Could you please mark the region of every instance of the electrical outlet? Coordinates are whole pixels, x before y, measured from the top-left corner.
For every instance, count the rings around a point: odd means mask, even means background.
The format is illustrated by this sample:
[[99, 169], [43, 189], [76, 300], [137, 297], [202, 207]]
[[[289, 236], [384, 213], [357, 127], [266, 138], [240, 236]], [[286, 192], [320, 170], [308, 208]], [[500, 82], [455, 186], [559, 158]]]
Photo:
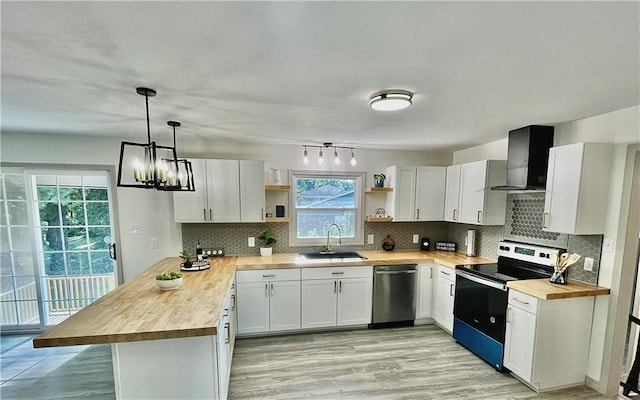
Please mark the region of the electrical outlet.
[[374, 236], [373, 234], [369, 234], [367, 237], [367, 244], [374, 244]]
[[248, 247], [255, 247], [255, 237], [248, 237]]
[[157, 249], [158, 247], [158, 239], [154, 238], [152, 238], [151, 241], [151, 248], [153, 249]]
[[585, 257], [584, 262], [584, 270], [589, 271], [593, 271], [593, 267], [594, 259], [590, 257]]
[[419, 242], [419, 234], [413, 234], [412, 240], [414, 244], [420, 243]]

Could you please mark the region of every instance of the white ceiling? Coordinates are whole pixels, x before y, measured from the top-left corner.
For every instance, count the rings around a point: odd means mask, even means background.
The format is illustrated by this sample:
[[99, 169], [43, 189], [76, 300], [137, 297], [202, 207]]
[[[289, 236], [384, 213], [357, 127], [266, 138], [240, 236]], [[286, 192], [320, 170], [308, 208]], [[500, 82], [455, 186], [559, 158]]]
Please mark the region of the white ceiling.
[[[156, 2], [2, 2], [1, 131], [103, 135], [146, 141], [144, 98], [135, 93], [137, 85], [156, 89], [159, 95], [149, 100], [152, 136], [160, 140], [170, 138], [169, 118], [182, 121], [178, 140], [233, 140], [257, 143], [318, 144], [327, 141], [340, 145], [383, 149], [454, 150], [506, 137], [508, 130], [531, 124], [557, 124], [639, 104], [639, 46], [640, 2]], [[394, 87], [415, 92], [413, 107], [388, 114], [369, 109], [368, 98], [376, 91]]]

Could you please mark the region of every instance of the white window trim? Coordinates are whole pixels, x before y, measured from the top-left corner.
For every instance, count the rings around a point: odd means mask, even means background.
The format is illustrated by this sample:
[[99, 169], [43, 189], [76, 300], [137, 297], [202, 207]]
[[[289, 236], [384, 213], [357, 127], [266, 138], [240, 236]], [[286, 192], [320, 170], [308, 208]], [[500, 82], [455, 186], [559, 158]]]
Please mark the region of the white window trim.
[[[297, 227], [296, 188], [295, 179], [300, 177], [319, 178], [325, 177], [330, 178], [342, 178], [355, 179], [354, 187], [355, 191], [354, 202], [355, 200], [354, 217], [355, 237], [351, 238], [342, 238], [342, 245], [364, 245], [364, 189], [363, 184], [365, 177], [365, 171], [344, 171], [340, 172], [324, 171], [294, 170], [289, 172], [289, 182], [291, 182], [290, 198], [291, 210], [291, 218], [289, 226], [289, 246], [293, 247], [304, 246], [326, 246], [326, 237], [322, 238], [317, 238], [301, 239], [296, 237]], [[336, 238], [337, 232], [331, 231], [331, 245], [334, 246], [337, 242]]]

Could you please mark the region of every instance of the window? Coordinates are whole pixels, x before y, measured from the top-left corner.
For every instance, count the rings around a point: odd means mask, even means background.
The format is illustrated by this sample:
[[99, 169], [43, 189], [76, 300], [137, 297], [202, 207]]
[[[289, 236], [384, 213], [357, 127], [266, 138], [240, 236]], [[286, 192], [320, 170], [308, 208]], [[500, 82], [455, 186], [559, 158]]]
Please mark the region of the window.
[[[325, 173], [293, 172], [291, 180], [293, 184], [292, 199], [293, 208], [289, 242], [293, 246], [326, 246], [327, 229], [330, 224], [334, 223], [340, 226], [342, 243], [352, 245], [363, 244], [363, 222], [361, 206], [362, 202], [362, 187], [363, 173], [353, 174]], [[331, 236], [337, 238], [338, 234], [336, 229], [332, 229]]]

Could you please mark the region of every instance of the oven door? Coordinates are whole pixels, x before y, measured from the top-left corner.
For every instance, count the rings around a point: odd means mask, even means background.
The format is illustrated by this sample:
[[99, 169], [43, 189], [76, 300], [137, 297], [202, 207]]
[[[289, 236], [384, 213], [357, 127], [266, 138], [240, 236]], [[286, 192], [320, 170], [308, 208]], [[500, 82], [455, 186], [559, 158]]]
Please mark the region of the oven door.
[[506, 285], [498, 282], [476, 276], [457, 268], [454, 307], [454, 323], [453, 338], [499, 370], [503, 370], [502, 362], [506, 324], [505, 319], [508, 299]]

